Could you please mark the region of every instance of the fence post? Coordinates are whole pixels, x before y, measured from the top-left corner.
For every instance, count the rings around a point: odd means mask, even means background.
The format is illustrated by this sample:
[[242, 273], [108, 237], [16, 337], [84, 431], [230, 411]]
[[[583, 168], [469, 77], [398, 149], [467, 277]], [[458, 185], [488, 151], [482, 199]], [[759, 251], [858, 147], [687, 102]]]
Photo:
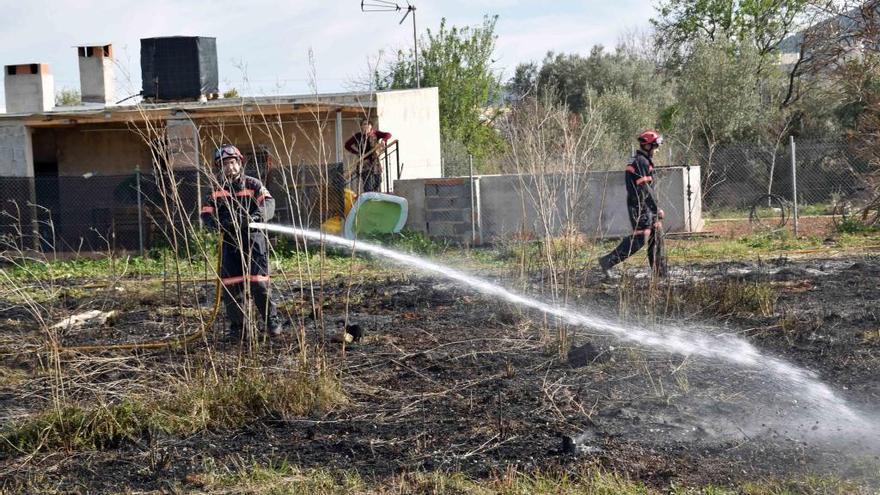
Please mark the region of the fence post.
[[472, 235], [472, 241], [471, 246], [476, 245], [476, 227], [475, 223], [476, 219], [475, 210], [474, 183], [473, 154], [468, 154], [469, 162], [469, 173], [470, 195], [470, 219]]
[[139, 252], [139, 256], [143, 257], [144, 253], [143, 224], [142, 199], [141, 180], [141, 174], [139, 165], [137, 165], [135, 173], [136, 177], [137, 211], [138, 209], [138, 230]]
[[693, 208], [692, 203], [692, 195], [693, 195], [691, 183], [691, 167], [687, 158], [685, 160], [685, 169], [687, 178], [686, 189], [686, 196], [688, 212], [687, 219], [687, 232], [693, 232], [692, 217], [692, 212]]
[[792, 189], [793, 219], [794, 233], [796, 238], [798, 235], [798, 210], [797, 187], [796, 158], [796, 144], [793, 136], [790, 136], [791, 167]]

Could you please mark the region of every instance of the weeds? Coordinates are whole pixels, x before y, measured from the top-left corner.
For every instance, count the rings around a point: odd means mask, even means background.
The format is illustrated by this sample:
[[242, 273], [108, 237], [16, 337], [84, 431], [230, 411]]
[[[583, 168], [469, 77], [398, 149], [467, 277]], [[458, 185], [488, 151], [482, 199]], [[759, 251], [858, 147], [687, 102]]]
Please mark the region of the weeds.
[[870, 493], [869, 491], [851, 482], [832, 477], [809, 476], [799, 480], [772, 480], [744, 483], [741, 491], [747, 495], [786, 495], [805, 494], [828, 495], [835, 494], [839, 495], [850, 494]]
[[331, 470], [315, 468], [303, 468], [284, 462], [267, 465], [248, 463], [231, 468], [222, 468], [213, 463], [203, 472], [187, 477], [188, 485], [205, 490], [227, 490], [257, 494], [280, 493], [325, 494], [359, 493], [380, 494], [400, 493], [442, 495], [446, 494], [507, 495], [556, 494], [587, 495], [651, 495], [665, 493], [676, 495], [771, 495], [869, 493], [857, 485], [832, 478], [813, 477], [784, 481], [754, 481], [731, 487], [711, 485], [696, 488], [671, 485], [668, 489], [653, 489], [614, 472], [593, 466], [583, 466], [570, 471], [543, 471], [524, 473], [512, 468], [481, 478], [475, 478], [459, 472], [426, 471], [412, 471], [382, 479], [370, 479], [353, 470]]
[[118, 404], [102, 406], [87, 409], [77, 405], [63, 405], [18, 424], [7, 427], [0, 437], [1, 448], [6, 451], [28, 453], [46, 450], [67, 450], [100, 449], [118, 446], [122, 441], [137, 438], [150, 426], [150, 412], [141, 402], [127, 400]]
[[693, 285], [685, 287], [678, 297], [678, 306], [694, 308], [701, 312], [721, 316], [758, 314], [764, 316], [770, 316], [774, 313], [778, 296], [777, 290], [768, 284], [735, 280], [700, 282]]
[[597, 468], [583, 468], [574, 473], [559, 471], [538, 472], [531, 474], [523, 473], [511, 468], [503, 472], [482, 479], [474, 478], [458, 472], [420, 471], [408, 472], [380, 480], [365, 479], [356, 471], [305, 469], [285, 463], [275, 465], [263, 466], [256, 464], [225, 470], [214, 467], [207, 472], [189, 477], [191, 483], [205, 489], [227, 489], [252, 493], [301, 493], [306, 494], [363, 493], [386, 494], [397, 493], [441, 495], [446, 494], [496, 494], [515, 495], [548, 494], [623, 495], [638, 495], [655, 493], [640, 483], [631, 481], [620, 475]]
[[276, 372], [246, 369], [236, 375], [225, 375], [214, 381], [206, 372], [175, 387], [166, 397], [128, 398], [117, 403], [92, 407], [68, 403], [36, 416], [6, 427], [0, 436], [0, 449], [12, 453], [29, 453], [37, 451], [99, 449], [112, 448], [125, 441], [137, 440], [149, 430], [161, 431], [170, 434], [187, 435], [206, 429], [236, 428], [254, 420], [306, 415], [338, 406], [346, 401], [339, 381], [333, 373], [325, 369], [319, 372], [311, 372], [288, 370]]
[[621, 317], [638, 317], [642, 316], [672, 318], [697, 315], [717, 317], [734, 315], [745, 316], [753, 315], [770, 316], [775, 313], [778, 296], [777, 289], [768, 283], [751, 282], [739, 280], [714, 280], [700, 281], [677, 287], [649, 287], [623, 274], [617, 285], [618, 312]]
[[436, 256], [442, 254], [449, 248], [449, 244], [443, 241], [433, 240], [423, 233], [410, 231], [402, 231], [401, 233], [395, 234], [377, 234], [369, 236], [366, 241], [378, 243], [400, 251], [421, 255], [432, 256]]
[[261, 370], [243, 370], [238, 374], [222, 376], [216, 381], [205, 373], [178, 386], [160, 412], [167, 430], [182, 434], [186, 434], [206, 428], [211, 429], [235, 428], [259, 418], [280, 418], [294, 416], [303, 416], [320, 411], [328, 410], [345, 402], [340, 382], [332, 372], [319, 368], [316, 373], [305, 370], [287, 370], [276, 372]]

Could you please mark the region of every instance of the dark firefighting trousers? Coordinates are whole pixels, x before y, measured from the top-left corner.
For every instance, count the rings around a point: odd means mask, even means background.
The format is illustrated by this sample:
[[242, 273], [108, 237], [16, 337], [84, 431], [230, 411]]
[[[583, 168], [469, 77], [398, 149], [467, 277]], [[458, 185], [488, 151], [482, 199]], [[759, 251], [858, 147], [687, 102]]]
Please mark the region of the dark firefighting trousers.
[[665, 276], [667, 272], [667, 268], [665, 248], [663, 242], [662, 226], [654, 213], [643, 207], [630, 205], [628, 207], [629, 219], [633, 229], [632, 235], [624, 238], [618, 246], [610, 253], [604, 257], [604, 265], [610, 267], [622, 262], [647, 244], [648, 250], [647, 256], [650, 264], [656, 275]]
[[244, 327], [247, 298], [244, 297], [245, 287], [249, 288], [250, 293], [263, 322], [265, 329], [270, 330], [280, 325], [276, 307], [270, 296], [269, 258], [268, 253], [268, 240], [264, 232], [258, 231], [243, 232], [239, 238], [228, 235], [224, 236], [221, 270], [220, 274], [223, 285], [223, 298], [231, 335], [240, 334]]

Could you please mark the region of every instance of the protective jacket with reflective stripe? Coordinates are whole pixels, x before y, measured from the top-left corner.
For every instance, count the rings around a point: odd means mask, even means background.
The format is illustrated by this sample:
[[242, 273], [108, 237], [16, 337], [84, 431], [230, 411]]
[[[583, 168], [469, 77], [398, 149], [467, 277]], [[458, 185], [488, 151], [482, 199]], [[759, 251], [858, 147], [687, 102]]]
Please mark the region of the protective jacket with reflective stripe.
[[653, 215], [657, 213], [658, 209], [654, 198], [653, 179], [653, 174], [654, 168], [652, 160], [642, 149], [636, 151], [631, 162], [627, 165], [626, 170], [627, 205], [631, 208], [635, 207], [642, 211], [651, 213]]
[[241, 234], [247, 234], [247, 224], [251, 221], [267, 221], [274, 216], [275, 202], [267, 188], [258, 179], [245, 175], [242, 179], [228, 183], [221, 188], [211, 192], [205, 200], [201, 212], [201, 218], [206, 226], [213, 229], [222, 228], [226, 234], [231, 234], [237, 237]]
[[266, 187], [256, 178], [245, 176], [241, 179], [227, 184], [209, 194], [204, 203], [201, 213], [201, 217], [206, 227], [223, 231], [224, 236], [221, 271], [220, 275], [225, 285], [241, 284], [246, 281], [254, 283], [265, 283], [269, 281], [268, 240], [264, 231], [248, 229], [249, 222], [270, 221], [274, 215], [274, 200]]

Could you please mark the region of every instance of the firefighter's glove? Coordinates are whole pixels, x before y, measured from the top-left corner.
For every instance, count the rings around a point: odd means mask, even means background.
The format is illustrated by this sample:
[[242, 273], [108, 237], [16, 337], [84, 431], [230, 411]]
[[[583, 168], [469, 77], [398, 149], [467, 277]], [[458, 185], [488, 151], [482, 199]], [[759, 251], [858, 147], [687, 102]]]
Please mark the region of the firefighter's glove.
[[657, 214], [657, 218], [659, 219], [663, 219], [665, 218], [665, 214], [663, 210], [662, 209], [658, 209]]
[[221, 227], [224, 232], [232, 234], [238, 231], [243, 231], [247, 230], [248, 226], [248, 218], [245, 214], [237, 218], [229, 217], [224, 218], [221, 222]]

